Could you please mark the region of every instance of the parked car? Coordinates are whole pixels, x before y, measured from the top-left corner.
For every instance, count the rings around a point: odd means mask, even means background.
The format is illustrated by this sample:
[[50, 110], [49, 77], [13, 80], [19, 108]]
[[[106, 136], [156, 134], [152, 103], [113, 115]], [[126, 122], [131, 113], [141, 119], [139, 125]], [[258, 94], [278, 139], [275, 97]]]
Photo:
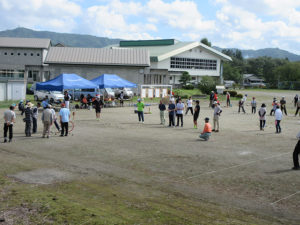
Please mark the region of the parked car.
[[121, 92], [123, 92], [124, 98], [127, 99], [131, 99], [134, 95], [134, 94], [131, 88], [118, 88], [116, 89], [115, 90], [115, 96], [118, 97], [120, 96]]
[[50, 102], [51, 103], [61, 103], [63, 101], [64, 97], [63, 93], [60, 91], [53, 91], [39, 90], [35, 90], [34, 93], [34, 100], [36, 101], [43, 100], [47, 95]]
[[[105, 88], [103, 89], [75, 89], [74, 92], [74, 96], [75, 100], [79, 100], [80, 99], [80, 95], [83, 94], [85, 96], [89, 95], [88, 94], [92, 97], [96, 97], [96, 95], [100, 93], [101, 96], [104, 96], [105, 100], [108, 99], [116, 97], [114, 91], [110, 88]], [[72, 95], [73, 94], [72, 91], [68, 92]]]

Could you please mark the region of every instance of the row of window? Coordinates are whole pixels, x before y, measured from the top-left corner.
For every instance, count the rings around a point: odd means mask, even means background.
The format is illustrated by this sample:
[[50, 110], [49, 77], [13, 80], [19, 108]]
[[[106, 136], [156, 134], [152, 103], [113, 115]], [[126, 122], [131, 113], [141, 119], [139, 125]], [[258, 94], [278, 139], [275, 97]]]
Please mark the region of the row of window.
[[16, 71], [12, 70], [0, 70], [0, 78], [24, 78], [24, 72], [26, 71], [22, 70], [18, 70]]
[[202, 59], [188, 58], [171, 57], [170, 66], [171, 68], [188, 69], [211, 70], [217, 70], [217, 60]]
[[[4, 52], [4, 55], [9, 55], [9, 54], [10, 53]], [[12, 57], [14, 54], [12, 51], [10, 54]], [[17, 53], [16, 55], [20, 56], [21, 54], [22, 53]], [[24, 56], [27, 56], [27, 53], [23, 53]], [[30, 53], [31, 56], [34, 56], [34, 53]], [[36, 56], [40, 56], [40, 53], [37, 53]]]

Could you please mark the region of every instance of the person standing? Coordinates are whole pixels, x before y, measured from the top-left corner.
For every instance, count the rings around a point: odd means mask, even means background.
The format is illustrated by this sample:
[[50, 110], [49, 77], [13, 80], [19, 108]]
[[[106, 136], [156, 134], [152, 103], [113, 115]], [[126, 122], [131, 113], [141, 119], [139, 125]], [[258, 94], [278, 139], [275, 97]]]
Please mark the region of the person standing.
[[40, 108], [40, 104], [38, 101], [37, 106], [33, 107], [32, 111], [33, 111], [32, 121], [33, 121], [32, 133], [35, 134], [37, 131], [37, 127], [38, 111], [39, 106]]
[[68, 136], [68, 125], [70, 117], [70, 112], [68, 108], [67, 109], [64, 103], [62, 103], [61, 106], [60, 113], [59, 111], [61, 126], [61, 135], [59, 136]]
[[47, 105], [45, 109], [43, 111], [41, 119], [43, 123], [44, 126], [43, 131], [43, 136], [41, 137], [45, 138], [46, 133], [47, 134], [47, 138], [49, 138], [50, 134], [50, 128], [53, 122], [53, 116], [49, 105]]
[[266, 109], [266, 105], [263, 103], [261, 106], [261, 107], [258, 112], [259, 116], [260, 124], [260, 130], [264, 130], [265, 125], [266, 121], [266, 111], [267, 113]]
[[242, 99], [244, 98], [240, 99], [239, 104], [238, 102], [239, 106], [238, 113], [240, 113], [240, 109], [243, 109], [241, 110], [245, 113], [244, 114], [246, 113], [244, 109], [244, 99]]
[[300, 146], [300, 131], [297, 136], [298, 141], [295, 147], [293, 154], [293, 159], [294, 167], [291, 168], [294, 170], [298, 170], [300, 169], [299, 162]]
[[25, 113], [25, 119], [24, 117], [25, 125], [25, 133], [26, 137], [31, 137], [31, 126], [33, 119], [33, 114], [32, 110], [33, 104], [30, 102], [28, 102], [26, 106]]
[[120, 106], [123, 107], [124, 101], [124, 95], [123, 91], [121, 91], [120, 96]]
[[297, 104], [296, 105], [297, 107], [295, 115], [296, 117], [300, 109], [300, 101], [297, 101]]
[[158, 109], [159, 107], [160, 113], [160, 119], [161, 123], [159, 124], [165, 125], [165, 112], [166, 108], [165, 103], [164, 105], [161, 99], [160, 102]]
[[15, 107], [11, 105], [8, 110], [7, 109], [4, 113], [4, 143], [8, 142], [7, 141], [7, 132], [9, 131], [9, 139], [8, 141], [11, 142], [13, 137], [13, 125], [15, 122], [16, 116], [14, 110]]
[[294, 107], [296, 107], [299, 99], [298, 94], [296, 94], [294, 98]]
[[214, 97], [214, 91], [211, 91], [210, 98], [210, 100], [209, 107], [213, 108], [211, 107], [213, 107]]
[[21, 111], [21, 116], [24, 114], [25, 110], [23, 99], [22, 101], [21, 99], [18, 105], [19, 111]]
[[68, 110], [69, 108], [70, 98], [70, 94], [69, 96], [68, 91], [65, 91], [64, 94], [64, 100], [65, 106]]
[[176, 107], [174, 103], [174, 101], [170, 100], [168, 107], [169, 117], [169, 127], [173, 126], [174, 128], [175, 124], [175, 117], [174, 119], [175, 115], [175, 111]]
[[177, 125], [176, 125], [178, 128], [179, 124], [179, 120], [181, 120], [181, 127], [183, 127], [183, 117], [184, 105], [181, 100], [180, 98], [178, 102], [176, 105], [176, 111], [177, 121]]
[[226, 99], [227, 107], [230, 107], [231, 103], [230, 101], [230, 97], [231, 97], [229, 92], [227, 90], [226, 95]]
[[212, 129], [212, 128], [209, 122], [209, 118], [207, 116], [205, 119], [205, 125], [203, 131], [200, 135], [199, 137], [204, 140], [207, 141], [208, 141], [211, 135]]
[[187, 109], [185, 114], [186, 116], [188, 112], [190, 109], [192, 116], [193, 114], [193, 101], [191, 97], [189, 97], [189, 99], [187, 101]]
[[211, 131], [219, 132], [219, 118], [222, 112], [222, 110], [218, 103], [216, 102], [214, 102], [215, 107], [214, 108], [214, 115], [213, 119], [214, 123], [214, 129]]
[[243, 102], [246, 103], [247, 99], [247, 96], [249, 95], [245, 94], [243, 98]]
[[272, 116], [275, 112], [277, 108], [278, 103], [277, 102], [276, 98], [274, 97], [272, 105], [272, 108], [270, 112], [270, 116]]
[[253, 114], [257, 113], [256, 112], [257, 103], [255, 98], [254, 96], [251, 102], [252, 111], [252, 115]]
[[104, 104], [102, 100], [101, 100], [99, 95], [97, 95], [95, 101], [94, 99], [93, 104], [95, 108], [96, 116], [96, 120], [100, 121], [101, 108], [105, 105]]
[[286, 101], [284, 95], [280, 101], [280, 107], [282, 112], [284, 112], [287, 117], [286, 103]]
[[281, 133], [281, 128], [280, 123], [282, 119], [282, 111], [281, 111], [279, 106], [277, 105], [275, 113], [275, 119], [276, 129], [276, 133]]
[[60, 128], [58, 123], [57, 120], [56, 113], [51, 104], [49, 104], [49, 109], [51, 110], [52, 116], [52, 120], [55, 126], [58, 131], [59, 132], [60, 132]]
[[198, 100], [196, 100], [196, 105], [194, 111], [193, 119], [194, 123], [194, 129], [197, 129], [197, 120], [199, 116], [200, 112], [200, 101]]
[[144, 112], [143, 114], [144, 107], [144, 103], [140, 101], [142, 100], [140, 99], [138, 99], [137, 108], [139, 122], [143, 121], [141, 122], [144, 123]]

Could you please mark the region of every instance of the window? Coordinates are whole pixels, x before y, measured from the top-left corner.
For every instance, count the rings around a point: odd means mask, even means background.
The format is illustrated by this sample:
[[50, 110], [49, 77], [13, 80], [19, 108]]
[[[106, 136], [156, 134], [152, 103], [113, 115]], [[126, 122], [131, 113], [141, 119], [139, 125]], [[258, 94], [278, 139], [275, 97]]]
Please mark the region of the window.
[[24, 56], [27, 56], [27, 53], [24, 53]]
[[7, 55], [7, 52], [5, 52], [4, 55]]
[[14, 53], [11, 53], [11, 55], [14, 55]]
[[170, 66], [171, 68], [188, 69], [208, 70], [216, 70], [217, 68], [217, 60], [199, 59], [189, 58], [171, 57]]
[[18, 56], [20, 56], [20, 53], [18, 53]]
[[31, 53], [31, 57], [32, 56], [35, 54]]
[[32, 78], [32, 71], [30, 71], [32, 70], [28, 71], [28, 78]]
[[22, 70], [18, 70], [18, 77], [20, 78], [24, 78], [24, 72], [26, 71]]
[[39, 52], [38, 54], [37, 52], [37, 56], [40, 56]]

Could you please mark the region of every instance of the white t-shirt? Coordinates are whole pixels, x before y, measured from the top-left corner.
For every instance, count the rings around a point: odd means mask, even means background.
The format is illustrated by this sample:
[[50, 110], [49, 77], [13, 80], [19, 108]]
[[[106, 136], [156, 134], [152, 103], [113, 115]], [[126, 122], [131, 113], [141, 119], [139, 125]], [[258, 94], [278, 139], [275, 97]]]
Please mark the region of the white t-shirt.
[[10, 110], [6, 110], [4, 113], [4, 119], [6, 123], [8, 123], [12, 124], [12, 121], [17, 118], [16, 117], [16, 116], [14, 111]]
[[177, 103], [176, 107], [177, 111], [177, 114], [183, 114], [184, 106], [184, 104], [182, 103]]
[[187, 100], [187, 103], [188, 107], [192, 107], [192, 105], [193, 101], [191, 100]]
[[282, 120], [282, 111], [280, 109], [276, 109], [275, 114], [275, 120]]

